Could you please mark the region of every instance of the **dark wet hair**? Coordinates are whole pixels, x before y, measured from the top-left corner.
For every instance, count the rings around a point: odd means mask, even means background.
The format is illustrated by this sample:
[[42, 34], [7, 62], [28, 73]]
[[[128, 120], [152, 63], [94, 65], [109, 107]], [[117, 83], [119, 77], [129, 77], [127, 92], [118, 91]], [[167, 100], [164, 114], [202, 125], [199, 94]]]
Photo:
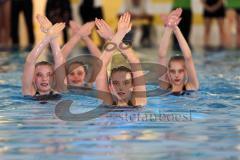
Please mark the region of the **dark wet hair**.
[[184, 56], [180, 55], [175, 55], [177, 56], [172, 56], [169, 61], [168, 64], [168, 68], [170, 68], [170, 66], [171, 62], [176, 61], [181, 61], [185, 63], [185, 61]]
[[35, 68], [42, 65], [46, 65], [51, 67], [52, 69], [53, 67], [54, 66], [50, 63], [46, 61], [43, 61], [39, 62], [35, 64]]
[[87, 72], [87, 68], [84, 64], [83, 62], [79, 61], [75, 61], [73, 62], [69, 64], [68, 64], [66, 68], [68, 74], [70, 71], [69, 70], [71, 66], [76, 64], [77, 65], [82, 66], [86, 74]]
[[109, 83], [111, 83], [111, 78], [114, 73], [119, 72], [126, 72], [131, 74], [132, 81], [133, 83], [133, 74], [131, 70], [131, 69], [128, 68], [124, 66], [118, 66], [120, 67], [113, 68], [111, 71], [109, 79]]

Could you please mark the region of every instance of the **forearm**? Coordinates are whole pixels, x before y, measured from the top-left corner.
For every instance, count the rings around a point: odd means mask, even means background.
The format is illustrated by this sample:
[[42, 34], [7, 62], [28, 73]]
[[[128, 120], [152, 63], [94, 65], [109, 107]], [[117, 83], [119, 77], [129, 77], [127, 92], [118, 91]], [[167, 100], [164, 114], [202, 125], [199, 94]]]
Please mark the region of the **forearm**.
[[186, 68], [188, 75], [188, 81], [191, 85], [191, 86], [194, 90], [199, 88], [199, 84], [198, 80], [197, 75], [194, 64], [192, 57], [191, 51], [188, 45], [179, 28], [176, 28], [174, 31], [176, 37], [179, 43], [181, 50], [182, 50], [185, 61]]
[[98, 98], [102, 100], [105, 104], [112, 105], [112, 98], [109, 90], [108, 83], [107, 66], [110, 60], [110, 56], [105, 56], [103, 52], [103, 55], [100, 59], [104, 58], [101, 69], [96, 78], [96, 88], [98, 91]]
[[67, 59], [67, 58], [72, 51], [73, 49], [76, 45], [77, 44], [78, 44], [81, 38], [81, 36], [77, 34], [76, 34], [72, 37], [71, 38], [63, 47], [61, 51], [65, 59]]
[[177, 27], [174, 29], [174, 33], [178, 41], [180, 47], [183, 53], [185, 59], [193, 58], [192, 57], [192, 56], [190, 48], [187, 42], [182, 34], [182, 33], [178, 27]]
[[52, 39], [50, 42], [51, 47], [54, 60], [55, 67], [54, 67], [55, 69], [62, 65], [65, 61], [65, 60], [62, 53], [61, 52], [60, 46], [57, 41], [56, 39]]
[[67, 86], [64, 84], [64, 80], [66, 77], [66, 72], [64, 62], [65, 64], [65, 60], [61, 52], [60, 46], [59, 45], [56, 39], [52, 39], [50, 42], [51, 48], [52, 48], [52, 52], [54, 60], [55, 78], [55, 84], [54, 89], [58, 92], [63, 92], [67, 90]]
[[130, 63], [131, 69], [133, 76], [133, 86], [134, 86], [133, 90], [134, 96], [133, 94], [135, 105], [145, 105], [146, 103], [146, 81], [144, 76], [144, 72], [143, 72], [139, 58], [135, 55], [134, 51], [130, 48], [129, 49], [121, 50], [121, 51]]
[[100, 57], [101, 56], [101, 52], [94, 42], [87, 36], [88, 37], [84, 37], [83, 40], [87, 46], [87, 47], [92, 55], [96, 57]]
[[159, 51], [159, 55], [158, 53], [159, 58], [165, 58], [167, 54], [171, 38], [172, 33], [172, 29], [167, 27], [164, 28], [164, 33], [162, 38], [160, 42]]
[[35, 46], [29, 54], [26, 59], [26, 63], [30, 64], [35, 65], [36, 62], [38, 58], [42, 52], [46, 47], [50, 41], [51, 39], [50, 37], [46, 36], [40, 43]]
[[117, 31], [110, 42], [111, 42], [117, 45], [118, 47], [119, 45], [122, 41], [123, 38], [125, 37], [126, 33], [119, 31]]

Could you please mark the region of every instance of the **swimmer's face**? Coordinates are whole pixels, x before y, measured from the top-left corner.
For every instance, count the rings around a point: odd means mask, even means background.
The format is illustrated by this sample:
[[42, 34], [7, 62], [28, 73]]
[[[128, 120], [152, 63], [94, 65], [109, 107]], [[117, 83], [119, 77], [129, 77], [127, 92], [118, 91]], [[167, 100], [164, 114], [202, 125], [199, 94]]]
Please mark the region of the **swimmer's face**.
[[38, 65], [35, 69], [34, 82], [37, 90], [41, 92], [49, 92], [51, 90], [51, 86], [53, 81], [53, 68], [49, 65]]
[[131, 95], [131, 94], [133, 90], [132, 78], [131, 73], [124, 71], [118, 71], [114, 73], [113, 73], [111, 78], [110, 87], [111, 93], [118, 98], [118, 100], [124, 101], [128, 101], [130, 99]]
[[182, 61], [173, 61], [170, 63], [169, 72], [169, 76], [170, 82], [174, 85], [182, 85], [184, 83], [185, 71], [184, 62]]
[[81, 86], [83, 84], [86, 73], [85, 72], [84, 67], [78, 64], [73, 64], [72, 66], [71, 64], [69, 70], [70, 74], [69, 72], [67, 77], [68, 81], [68, 84], [71, 85]]

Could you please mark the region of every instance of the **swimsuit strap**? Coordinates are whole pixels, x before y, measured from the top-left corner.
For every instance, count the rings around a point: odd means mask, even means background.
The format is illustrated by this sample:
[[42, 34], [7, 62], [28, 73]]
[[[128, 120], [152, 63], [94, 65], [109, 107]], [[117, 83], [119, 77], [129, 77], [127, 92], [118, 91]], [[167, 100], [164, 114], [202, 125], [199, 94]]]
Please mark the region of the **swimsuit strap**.
[[[127, 104], [129, 105], [127, 106], [134, 106], [131, 101], [130, 99]], [[117, 105], [117, 102], [115, 101], [113, 101], [112, 105]]]
[[[38, 91], [36, 91], [35, 96], [40, 96], [40, 92]], [[54, 95], [54, 92], [51, 90], [48, 95]]]

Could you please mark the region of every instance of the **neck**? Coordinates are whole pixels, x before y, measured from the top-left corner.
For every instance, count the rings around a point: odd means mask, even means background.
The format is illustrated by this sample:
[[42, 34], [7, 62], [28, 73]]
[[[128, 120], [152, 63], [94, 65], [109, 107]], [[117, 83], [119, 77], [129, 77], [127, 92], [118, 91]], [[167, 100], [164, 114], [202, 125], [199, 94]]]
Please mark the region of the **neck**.
[[126, 101], [122, 100], [118, 100], [117, 105], [118, 106], [128, 106], [128, 103]]
[[42, 92], [43, 91], [38, 91], [40, 95], [46, 95], [50, 93], [52, 91], [48, 91]]
[[179, 84], [181, 85], [173, 85], [172, 90], [172, 92], [179, 92], [183, 90], [183, 88], [184, 84]]

